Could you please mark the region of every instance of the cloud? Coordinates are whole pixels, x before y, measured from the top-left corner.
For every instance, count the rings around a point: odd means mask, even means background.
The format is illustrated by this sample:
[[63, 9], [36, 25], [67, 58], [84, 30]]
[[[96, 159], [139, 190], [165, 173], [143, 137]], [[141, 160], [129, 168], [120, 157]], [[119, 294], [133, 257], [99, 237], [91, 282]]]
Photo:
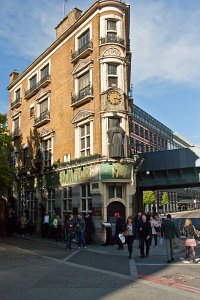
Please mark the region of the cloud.
[[200, 55], [200, 38], [199, 34], [200, 30], [200, 9], [199, 5], [194, 5], [195, 1], [190, 1], [190, 5], [183, 5], [185, 1], [163, 1], [139, 0], [132, 8], [131, 38], [133, 55], [133, 70], [134, 86], [145, 84], [149, 81], [166, 82], [173, 84], [187, 84], [191, 86], [200, 86]]

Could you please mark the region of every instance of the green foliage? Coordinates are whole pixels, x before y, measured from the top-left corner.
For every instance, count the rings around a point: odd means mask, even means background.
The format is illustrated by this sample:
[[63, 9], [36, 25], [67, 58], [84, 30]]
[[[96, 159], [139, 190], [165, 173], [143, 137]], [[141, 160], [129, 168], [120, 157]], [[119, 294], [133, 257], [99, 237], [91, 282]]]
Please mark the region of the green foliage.
[[168, 204], [169, 202], [169, 200], [167, 192], [164, 192], [162, 195], [161, 200], [161, 204], [164, 205]]
[[11, 136], [7, 133], [7, 119], [6, 115], [4, 115], [0, 114], [0, 191], [1, 191], [8, 187], [12, 182], [13, 170], [10, 166], [9, 161], [9, 157], [10, 151], [12, 147], [12, 140]]
[[155, 195], [153, 191], [143, 191], [143, 202], [147, 205], [149, 205], [155, 203], [156, 197], [155, 199]]

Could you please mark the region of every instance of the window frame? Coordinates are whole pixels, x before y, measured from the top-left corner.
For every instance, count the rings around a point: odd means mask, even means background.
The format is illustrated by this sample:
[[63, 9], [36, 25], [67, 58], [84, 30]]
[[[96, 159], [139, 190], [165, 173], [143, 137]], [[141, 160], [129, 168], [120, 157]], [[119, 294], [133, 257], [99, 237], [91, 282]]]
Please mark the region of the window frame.
[[[80, 204], [81, 212], [86, 212], [84, 213], [92, 212], [92, 201], [91, 188], [90, 183], [86, 183], [88, 184], [81, 185], [80, 188]], [[85, 187], [85, 195], [83, 195], [83, 187]], [[85, 203], [85, 209], [83, 209], [83, 200]]]

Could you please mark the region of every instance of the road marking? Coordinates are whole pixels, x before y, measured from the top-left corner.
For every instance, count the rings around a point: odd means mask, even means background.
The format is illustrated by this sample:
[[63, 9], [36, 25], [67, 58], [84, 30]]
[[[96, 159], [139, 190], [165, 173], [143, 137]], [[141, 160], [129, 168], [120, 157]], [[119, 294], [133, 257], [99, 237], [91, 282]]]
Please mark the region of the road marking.
[[[183, 266], [186, 264], [184, 263], [170, 263], [172, 264], [166, 263], [159, 263], [161, 264], [157, 263], [135, 263], [137, 267], [137, 265], [140, 266], [168, 266], [166, 265], [171, 266]], [[195, 266], [200, 265], [199, 262], [197, 263], [191, 263], [190, 265], [190, 262], [188, 266]]]
[[135, 263], [134, 259], [129, 259], [129, 263], [130, 269], [131, 277], [133, 280], [138, 278], [138, 272], [136, 267], [136, 263]]
[[77, 251], [74, 251], [69, 255], [65, 257], [62, 261], [67, 261], [74, 256], [79, 252], [81, 251], [79, 250], [75, 250]]

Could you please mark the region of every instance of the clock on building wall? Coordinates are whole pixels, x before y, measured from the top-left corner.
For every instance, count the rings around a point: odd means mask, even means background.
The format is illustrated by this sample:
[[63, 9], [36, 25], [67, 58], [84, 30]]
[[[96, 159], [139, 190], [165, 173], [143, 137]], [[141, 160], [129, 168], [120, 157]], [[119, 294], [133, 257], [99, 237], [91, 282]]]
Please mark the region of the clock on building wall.
[[117, 105], [121, 102], [122, 98], [121, 94], [119, 92], [115, 91], [110, 91], [107, 96], [108, 102], [112, 104], [113, 105]]

